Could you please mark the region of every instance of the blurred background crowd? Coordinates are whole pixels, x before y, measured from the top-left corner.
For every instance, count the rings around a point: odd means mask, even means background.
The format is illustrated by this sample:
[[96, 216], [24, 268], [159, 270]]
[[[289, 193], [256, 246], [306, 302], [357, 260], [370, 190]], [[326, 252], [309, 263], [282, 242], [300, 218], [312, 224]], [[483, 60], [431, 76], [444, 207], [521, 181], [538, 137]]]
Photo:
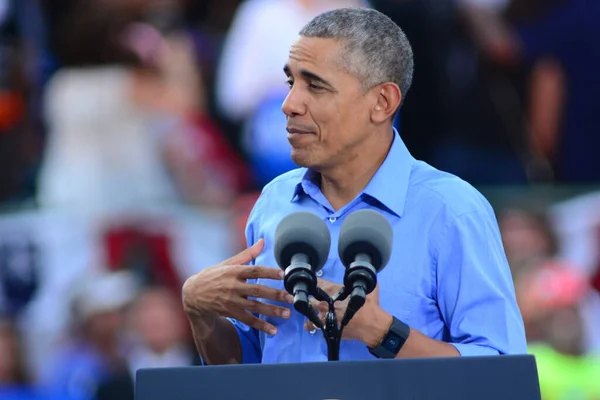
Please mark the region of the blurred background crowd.
[[600, 399], [600, 156], [600, 79], [600, 0], [171, 0], [0, 0], [0, 399], [132, 400], [136, 368], [199, 364], [180, 304], [180, 288], [186, 277], [244, 248], [243, 224], [263, 184], [295, 166], [291, 164], [281, 104], [288, 90], [282, 68], [297, 32], [312, 17], [328, 9], [347, 6], [373, 7], [387, 14], [405, 30], [415, 52], [415, 81], [395, 125], [414, 156], [463, 178], [481, 190], [495, 207], [532, 353], [536, 354], [544, 399]]

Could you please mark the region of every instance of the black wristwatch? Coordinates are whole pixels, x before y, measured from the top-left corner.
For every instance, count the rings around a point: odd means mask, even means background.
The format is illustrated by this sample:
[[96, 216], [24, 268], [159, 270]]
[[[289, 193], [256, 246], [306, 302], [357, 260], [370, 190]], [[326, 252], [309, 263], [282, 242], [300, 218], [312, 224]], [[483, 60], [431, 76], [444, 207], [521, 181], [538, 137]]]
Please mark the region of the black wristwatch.
[[388, 331], [379, 345], [373, 348], [368, 348], [371, 354], [379, 358], [395, 358], [408, 338], [410, 333], [410, 327], [398, 319], [393, 316], [393, 321]]

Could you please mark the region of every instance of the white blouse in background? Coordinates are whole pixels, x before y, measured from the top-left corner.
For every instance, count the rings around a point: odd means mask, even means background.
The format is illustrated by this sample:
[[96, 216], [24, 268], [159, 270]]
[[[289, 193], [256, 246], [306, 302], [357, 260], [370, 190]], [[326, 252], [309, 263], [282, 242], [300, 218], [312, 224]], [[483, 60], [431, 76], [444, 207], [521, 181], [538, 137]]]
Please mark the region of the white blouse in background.
[[38, 201], [42, 207], [60, 207], [104, 211], [121, 208], [137, 207], [141, 204], [167, 202], [177, 198], [161, 157], [161, 137], [170, 122], [168, 118], [151, 114], [134, 103], [131, 94], [131, 76], [127, 69], [119, 67], [100, 67], [84, 69], [65, 69], [58, 72], [49, 83], [45, 98], [45, 115], [48, 126], [48, 139], [38, 184]]

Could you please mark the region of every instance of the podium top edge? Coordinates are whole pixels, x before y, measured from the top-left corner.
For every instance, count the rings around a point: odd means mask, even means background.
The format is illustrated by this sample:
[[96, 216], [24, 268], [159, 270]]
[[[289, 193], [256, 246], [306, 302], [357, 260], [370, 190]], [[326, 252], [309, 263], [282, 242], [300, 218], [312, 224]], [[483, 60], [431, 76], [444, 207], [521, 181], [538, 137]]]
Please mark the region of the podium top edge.
[[217, 365], [195, 366], [167, 367], [159, 368], [141, 368], [137, 370], [136, 374], [144, 371], [169, 370], [196, 369], [197, 367], [216, 369], [215, 368], [266, 368], [280, 367], [281, 368], [293, 368], [294, 366], [301, 365], [305, 367], [313, 365], [334, 364], [340, 366], [351, 366], [376, 363], [381, 364], [387, 363], [416, 364], [427, 364], [431, 363], [442, 364], [462, 364], [485, 363], [493, 362], [496, 363], [514, 363], [518, 362], [531, 363], [535, 363], [535, 356], [530, 354], [521, 354], [519, 355], [504, 355], [482, 356], [442, 357], [422, 358], [400, 359], [353, 360], [327, 361], [322, 361], [295, 363], [291, 362], [287, 363], [251, 364], [233, 364]]

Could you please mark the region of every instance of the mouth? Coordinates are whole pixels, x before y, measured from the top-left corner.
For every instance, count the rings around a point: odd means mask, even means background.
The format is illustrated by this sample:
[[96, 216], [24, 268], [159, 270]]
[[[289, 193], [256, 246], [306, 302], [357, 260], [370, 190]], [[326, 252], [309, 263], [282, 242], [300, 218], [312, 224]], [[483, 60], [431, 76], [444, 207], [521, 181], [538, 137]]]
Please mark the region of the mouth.
[[287, 127], [286, 129], [289, 135], [297, 135], [314, 134], [314, 132], [297, 128], [291, 127]]

